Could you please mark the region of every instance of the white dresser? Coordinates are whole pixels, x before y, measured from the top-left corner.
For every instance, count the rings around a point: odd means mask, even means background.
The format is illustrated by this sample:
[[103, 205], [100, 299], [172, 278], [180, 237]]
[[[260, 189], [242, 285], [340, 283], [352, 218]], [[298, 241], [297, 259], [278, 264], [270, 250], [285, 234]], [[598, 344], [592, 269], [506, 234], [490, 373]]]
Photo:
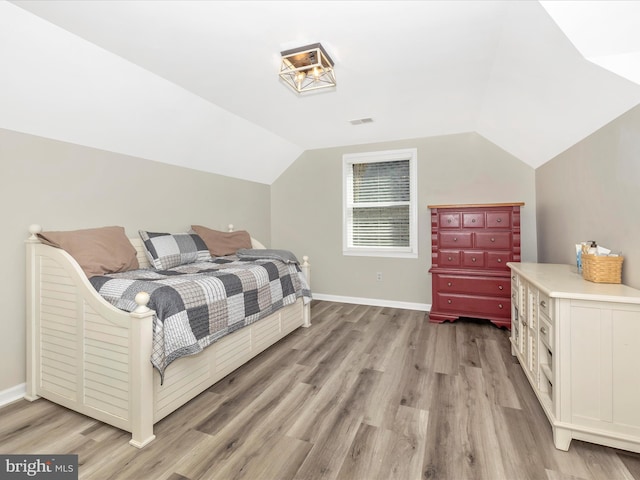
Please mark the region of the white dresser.
[[556, 448], [567, 451], [572, 438], [640, 453], [640, 291], [624, 285], [592, 283], [583, 279], [574, 266], [569, 265], [526, 263], [508, 263], [511, 270], [511, 332], [512, 354], [516, 355], [551, 424]]

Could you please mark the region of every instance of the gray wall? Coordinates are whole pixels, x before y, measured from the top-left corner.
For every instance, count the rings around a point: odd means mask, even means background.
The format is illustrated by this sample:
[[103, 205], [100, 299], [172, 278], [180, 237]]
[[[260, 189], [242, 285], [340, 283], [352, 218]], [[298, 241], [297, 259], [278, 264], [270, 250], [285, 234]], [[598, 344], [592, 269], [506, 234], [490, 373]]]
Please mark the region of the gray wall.
[[[289, 248], [309, 256], [312, 267], [312, 290], [317, 294], [418, 304], [431, 304], [431, 279], [428, 271], [431, 262], [429, 204], [526, 202], [522, 212], [522, 261], [537, 261], [536, 238], [535, 170], [475, 133], [461, 134], [393, 142], [307, 151], [278, 178], [271, 188], [272, 245], [276, 248]], [[414, 147], [418, 149], [419, 259], [408, 259], [342, 256], [342, 154]], [[383, 281], [376, 281], [375, 272], [383, 272]]]
[[622, 282], [635, 288], [640, 288], [640, 254], [638, 250], [640, 235], [640, 140], [640, 105], [618, 118], [536, 170], [536, 187], [539, 261], [546, 263], [558, 263], [575, 264], [575, 242], [595, 239], [599, 244], [620, 252], [624, 255]]
[[130, 237], [137, 236], [137, 230], [183, 232], [196, 223], [224, 231], [230, 222], [238, 229], [247, 229], [255, 237], [268, 245], [270, 241], [270, 187], [265, 185], [201, 172], [0, 129], [0, 203], [2, 210], [3, 234], [0, 238], [0, 252], [3, 270], [0, 280], [2, 315], [0, 322], [0, 336], [3, 340], [0, 350], [0, 392], [23, 383], [25, 379], [25, 267], [24, 241], [28, 235], [28, 226], [33, 223], [41, 224], [45, 230], [65, 230], [114, 225], [124, 226]]

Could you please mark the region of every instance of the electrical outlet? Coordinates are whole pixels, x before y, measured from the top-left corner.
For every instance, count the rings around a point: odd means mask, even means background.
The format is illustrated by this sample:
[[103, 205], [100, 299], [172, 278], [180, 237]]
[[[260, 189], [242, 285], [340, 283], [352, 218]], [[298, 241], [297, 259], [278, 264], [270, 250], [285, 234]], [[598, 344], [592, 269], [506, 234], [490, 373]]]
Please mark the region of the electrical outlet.
[[377, 272], [376, 275], [376, 280], [378, 281], [382, 281], [382, 272]]

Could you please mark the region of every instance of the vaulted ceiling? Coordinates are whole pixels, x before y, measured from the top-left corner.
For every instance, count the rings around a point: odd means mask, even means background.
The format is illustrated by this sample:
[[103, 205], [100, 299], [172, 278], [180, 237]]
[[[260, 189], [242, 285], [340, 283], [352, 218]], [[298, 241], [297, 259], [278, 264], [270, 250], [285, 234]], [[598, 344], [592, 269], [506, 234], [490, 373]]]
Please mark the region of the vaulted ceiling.
[[[586, 42], [583, 33], [601, 20], [578, 9], [583, 2], [485, 1], [108, 1], [1, 1], [0, 6], [0, 127], [262, 183], [270, 184], [305, 150], [475, 131], [535, 169], [640, 102], [640, 79], [612, 67], [612, 56], [623, 54], [622, 65], [638, 61], [639, 42], [621, 46], [612, 41]], [[280, 51], [320, 41], [334, 60], [338, 85], [334, 88], [298, 96], [278, 79]], [[612, 16], [634, 28], [627, 9], [618, 9]], [[349, 121], [369, 116], [374, 122], [354, 126]], [[605, 60], [604, 67], [586, 59], [589, 55]], [[585, 2], [600, 5], [626, 2]]]

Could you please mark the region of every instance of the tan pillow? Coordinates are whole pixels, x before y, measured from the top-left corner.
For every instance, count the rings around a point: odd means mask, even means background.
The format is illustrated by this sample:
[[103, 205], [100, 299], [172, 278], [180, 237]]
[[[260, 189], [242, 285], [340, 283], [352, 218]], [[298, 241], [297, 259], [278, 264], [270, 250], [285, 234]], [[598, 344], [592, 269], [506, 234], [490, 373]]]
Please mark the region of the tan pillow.
[[56, 231], [39, 233], [38, 236], [43, 243], [65, 250], [75, 259], [88, 277], [110, 273], [121, 272], [139, 268], [135, 249], [125, 234], [124, 228], [116, 226], [105, 227], [72, 231]]
[[232, 255], [236, 253], [238, 249], [245, 248], [252, 248], [251, 237], [247, 231], [222, 232], [214, 230], [198, 225], [192, 225], [191, 227], [194, 232], [202, 238], [212, 256], [219, 256]]

